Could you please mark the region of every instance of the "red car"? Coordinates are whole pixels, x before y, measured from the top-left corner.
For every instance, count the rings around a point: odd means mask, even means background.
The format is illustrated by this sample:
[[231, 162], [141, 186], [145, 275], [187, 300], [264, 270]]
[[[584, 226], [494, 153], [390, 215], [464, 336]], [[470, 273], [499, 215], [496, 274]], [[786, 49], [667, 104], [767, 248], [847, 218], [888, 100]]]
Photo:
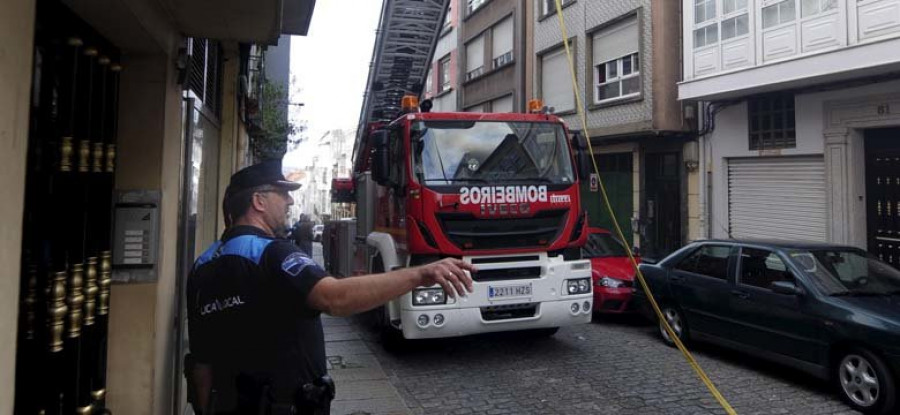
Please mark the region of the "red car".
[[[632, 311], [630, 305], [635, 277], [635, 271], [628, 257], [625, 246], [607, 230], [592, 227], [587, 229], [589, 234], [586, 245], [582, 248], [583, 258], [591, 260], [592, 268], [592, 278], [594, 286], [594, 299], [593, 308], [594, 312], [611, 313], [622, 313]], [[639, 262], [640, 257], [634, 258]]]

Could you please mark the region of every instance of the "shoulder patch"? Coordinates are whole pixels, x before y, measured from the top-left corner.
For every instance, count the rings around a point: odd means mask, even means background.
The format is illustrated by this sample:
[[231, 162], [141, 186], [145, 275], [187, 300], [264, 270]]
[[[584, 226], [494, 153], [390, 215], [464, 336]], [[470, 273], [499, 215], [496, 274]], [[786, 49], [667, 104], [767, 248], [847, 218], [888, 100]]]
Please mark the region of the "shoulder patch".
[[292, 276], [298, 276], [307, 266], [315, 264], [313, 260], [309, 258], [301, 252], [294, 252], [286, 257], [282, 263], [281, 267], [283, 271]]

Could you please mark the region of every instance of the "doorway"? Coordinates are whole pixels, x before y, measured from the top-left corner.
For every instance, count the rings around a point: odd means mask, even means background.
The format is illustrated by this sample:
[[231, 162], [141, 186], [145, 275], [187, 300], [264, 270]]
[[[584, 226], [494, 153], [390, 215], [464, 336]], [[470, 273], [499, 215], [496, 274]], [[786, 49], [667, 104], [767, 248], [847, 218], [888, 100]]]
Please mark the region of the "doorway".
[[646, 193], [643, 212], [642, 247], [643, 255], [650, 258], [661, 258], [678, 249], [682, 243], [681, 198], [681, 182], [680, 178], [681, 152], [663, 152], [661, 153], [648, 153], [645, 158], [645, 183]]
[[897, 213], [900, 208], [900, 127], [865, 130], [865, 169], [866, 197], [867, 247], [869, 252], [895, 267], [900, 267], [900, 218]]

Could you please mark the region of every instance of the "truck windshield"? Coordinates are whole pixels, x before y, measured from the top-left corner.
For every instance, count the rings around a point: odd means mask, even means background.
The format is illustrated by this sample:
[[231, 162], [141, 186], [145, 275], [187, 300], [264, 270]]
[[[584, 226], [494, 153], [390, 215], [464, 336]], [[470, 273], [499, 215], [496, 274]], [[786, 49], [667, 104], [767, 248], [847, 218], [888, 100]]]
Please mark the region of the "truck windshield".
[[423, 184], [434, 186], [472, 183], [535, 182], [555, 184], [574, 184], [574, 177], [570, 154], [562, 126], [552, 123], [485, 121], [425, 121], [414, 126], [413, 142], [416, 175]]

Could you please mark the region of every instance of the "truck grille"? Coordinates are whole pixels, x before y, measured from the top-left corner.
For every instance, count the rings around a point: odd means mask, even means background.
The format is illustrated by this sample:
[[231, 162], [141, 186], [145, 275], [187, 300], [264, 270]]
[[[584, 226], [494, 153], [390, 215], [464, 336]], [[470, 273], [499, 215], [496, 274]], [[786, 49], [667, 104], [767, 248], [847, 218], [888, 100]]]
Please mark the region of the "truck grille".
[[546, 247], [553, 243], [558, 237], [560, 232], [563, 228], [568, 214], [568, 209], [543, 210], [530, 218], [491, 218], [479, 219], [468, 213], [446, 213], [437, 215], [443, 231], [451, 241], [460, 248], [466, 250], [513, 248]]
[[536, 279], [541, 277], [541, 267], [536, 267], [509, 268], [503, 269], [482, 270], [472, 273], [472, 280], [479, 282], [508, 280], [527, 279]]
[[483, 320], [488, 321], [492, 321], [523, 318], [534, 317], [537, 311], [538, 303], [526, 303], [522, 304], [516, 304], [492, 306], [481, 307], [480, 309]]

